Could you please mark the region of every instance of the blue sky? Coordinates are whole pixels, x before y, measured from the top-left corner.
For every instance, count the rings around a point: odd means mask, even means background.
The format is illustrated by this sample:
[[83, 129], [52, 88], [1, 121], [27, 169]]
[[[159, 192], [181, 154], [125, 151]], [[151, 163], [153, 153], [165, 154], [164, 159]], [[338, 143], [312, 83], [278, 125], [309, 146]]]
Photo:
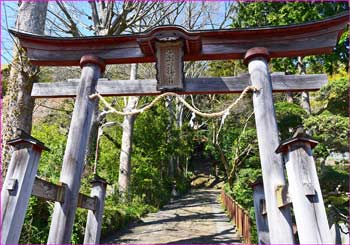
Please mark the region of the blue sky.
[[[13, 28], [15, 25], [17, 11], [18, 7], [17, 5], [17, 1], [9, 0], [1, 0], [1, 62], [2, 64], [6, 64], [12, 61], [12, 56], [13, 42], [12, 38], [7, 31], [8, 28]], [[212, 15], [214, 16], [216, 22], [221, 22], [222, 18], [222, 13], [224, 10], [226, 2], [222, 1], [212, 2], [207, 1], [206, 4], [211, 4], [215, 5], [216, 13]], [[81, 2], [74, 1], [73, 5], [78, 6], [78, 10], [90, 14], [90, 7], [87, 1], [79, 1]], [[77, 15], [79, 20], [83, 23], [90, 23], [91, 25], [91, 20], [88, 20], [87, 16], [81, 15]], [[66, 35], [68, 34], [56, 33], [50, 32], [47, 27], [45, 34], [54, 36], [61, 35]], [[84, 35], [93, 35], [93, 33], [89, 32], [80, 25], [80, 29]], [[53, 2], [49, 5], [49, 9], [57, 8], [56, 4]], [[54, 18], [52, 15], [48, 14], [52, 20]], [[68, 5], [73, 1], [66, 1]], [[46, 24], [48, 25], [48, 21]]]
[[15, 25], [17, 9], [17, 2], [15, 1], [1, 1], [1, 64], [6, 64], [12, 60], [12, 53], [13, 43], [12, 39], [8, 33], [7, 30], [8, 26], [10, 28], [14, 26]]

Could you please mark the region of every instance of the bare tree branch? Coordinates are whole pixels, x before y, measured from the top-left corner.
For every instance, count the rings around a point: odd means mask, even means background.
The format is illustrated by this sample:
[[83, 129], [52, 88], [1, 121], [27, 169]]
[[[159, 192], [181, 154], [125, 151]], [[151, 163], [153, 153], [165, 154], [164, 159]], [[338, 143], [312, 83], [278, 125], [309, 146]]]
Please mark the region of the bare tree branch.
[[[56, 2], [57, 4], [64, 14], [67, 19], [68, 19], [69, 23], [66, 22], [68, 28], [69, 26], [70, 30], [70, 32], [73, 36], [77, 37], [82, 35], [81, 34], [76, 24], [73, 20], [73, 19], [66, 8], [63, 2], [57, 1]], [[56, 16], [59, 16], [55, 14], [53, 14]]]
[[98, 32], [100, 24], [99, 17], [97, 9], [96, 2], [94, 1], [89, 1], [89, 2], [91, 9], [92, 13], [91, 17], [93, 22], [94, 27], [94, 31], [97, 32]]

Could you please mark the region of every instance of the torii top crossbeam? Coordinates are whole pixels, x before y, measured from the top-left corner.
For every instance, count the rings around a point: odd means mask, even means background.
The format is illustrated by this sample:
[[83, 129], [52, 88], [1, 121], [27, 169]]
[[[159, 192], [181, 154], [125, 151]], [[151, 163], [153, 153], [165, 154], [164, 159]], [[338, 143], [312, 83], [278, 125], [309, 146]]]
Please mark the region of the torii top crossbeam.
[[76, 38], [66, 37], [54, 37], [35, 35], [13, 30], [9, 31], [20, 40], [21, 44], [28, 52], [28, 57], [33, 64], [47, 66], [60, 66], [79, 65], [81, 57], [87, 54], [95, 55], [101, 58], [108, 64], [142, 63], [156, 61], [155, 42], [160, 40], [177, 39], [182, 39], [184, 44], [184, 61], [205, 60], [243, 59], [246, 51], [253, 47], [265, 47], [269, 52], [271, 58], [278, 57], [290, 57], [330, 53], [336, 44], [346, 25], [349, 17], [348, 12], [333, 17], [304, 24], [273, 27], [192, 31], [187, 30], [178, 26], [163, 26], [154, 28], [144, 33], [128, 35], [83, 37]]

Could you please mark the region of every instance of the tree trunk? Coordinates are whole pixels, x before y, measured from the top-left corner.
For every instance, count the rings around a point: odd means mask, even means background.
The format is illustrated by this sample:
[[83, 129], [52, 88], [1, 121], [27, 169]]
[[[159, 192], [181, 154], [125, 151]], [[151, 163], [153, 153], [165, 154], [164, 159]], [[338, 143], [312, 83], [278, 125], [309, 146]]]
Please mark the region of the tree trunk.
[[293, 92], [290, 91], [286, 93], [286, 96], [287, 102], [292, 103], [293, 103]]
[[[215, 143], [215, 146], [219, 152], [220, 156], [220, 159], [223, 165], [225, 170], [226, 178], [229, 179], [230, 173], [229, 167], [229, 163], [227, 161], [223, 151], [219, 144], [220, 143]], [[228, 182], [230, 182], [229, 180]]]
[[[287, 101], [289, 103], [294, 103], [293, 98], [293, 93], [290, 91], [286, 93]], [[291, 127], [288, 128], [288, 129], [290, 133], [292, 133], [294, 129]]]
[[[168, 139], [167, 140], [169, 145], [172, 144], [173, 139], [172, 138], [171, 132], [174, 121], [175, 114], [171, 96], [167, 96], [165, 104], [165, 106], [169, 112], [169, 120], [167, 128], [168, 135]], [[174, 179], [175, 175], [175, 160], [173, 155], [171, 155], [169, 160], [168, 163], [168, 176], [172, 179]]]
[[311, 109], [309, 97], [309, 92], [305, 91], [303, 91], [301, 95], [301, 105], [303, 109], [308, 113], [306, 114], [311, 114]]
[[[19, 43], [15, 42], [13, 59], [8, 82], [8, 90], [7, 94], [4, 98], [4, 104], [2, 138], [2, 152], [3, 176], [6, 172], [6, 169], [11, 157], [12, 151], [5, 143], [15, 135], [16, 128], [20, 128], [29, 134], [31, 133], [32, 123], [32, 116], [34, 105], [34, 99], [31, 97], [32, 83], [38, 80], [39, 69], [28, 62], [25, 51], [19, 47]], [[40, 35], [44, 33], [47, 8], [49, 2], [45, 1], [22, 1], [19, 7], [16, 23], [16, 29], [19, 30]]]
[[[301, 105], [304, 110], [309, 114], [311, 114], [311, 107], [309, 97], [309, 92], [305, 91], [304, 90], [301, 94]], [[305, 66], [302, 60], [303, 58], [300, 56], [298, 56], [298, 61], [297, 65], [298, 65], [299, 74], [306, 74], [306, 71]]]
[[[124, 117], [122, 127], [123, 131], [122, 136], [122, 140], [120, 156], [119, 175], [118, 183], [119, 187], [119, 193], [125, 198], [129, 190], [130, 175], [131, 169], [131, 162], [132, 142], [134, 123], [137, 115], [129, 115]], [[126, 107], [124, 109], [125, 112], [135, 109], [139, 101], [139, 97], [133, 96], [129, 96]], [[135, 80], [137, 72], [137, 64], [132, 64], [131, 69], [130, 80]]]
[[[181, 138], [183, 122], [183, 118], [184, 106], [179, 100], [180, 99], [176, 98], [176, 128], [180, 130], [180, 138]], [[176, 169], [177, 173], [181, 173], [182, 172], [180, 164], [180, 157], [178, 154], [176, 157]], [[184, 98], [186, 97], [184, 96], [183, 96]]]

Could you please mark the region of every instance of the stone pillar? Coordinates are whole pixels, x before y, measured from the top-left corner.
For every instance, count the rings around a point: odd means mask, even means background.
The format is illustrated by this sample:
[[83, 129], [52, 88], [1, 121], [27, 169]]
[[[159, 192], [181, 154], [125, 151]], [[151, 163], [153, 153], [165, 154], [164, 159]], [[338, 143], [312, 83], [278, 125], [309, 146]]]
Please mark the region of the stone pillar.
[[270, 242], [274, 244], [294, 244], [294, 239], [292, 229], [292, 222], [289, 206], [285, 205], [279, 203], [278, 199], [282, 199], [280, 190], [285, 188], [286, 185], [282, 160], [281, 155], [274, 153], [279, 144], [278, 132], [273, 101], [271, 78], [268, 69], [269, 51], [265, 48], [252, 48], [247, 51], [244, 61], [247, 64], [250, 75], [251, 84], [259, 90], [253, 94], [253, 99], [254, 109], [260, 157], [266, 201], [266, 207], [270, 236]]
[[66, 244], [70, 243], [73, 226], [77, 205], [82, 173], [84, 166], [84, 161], [86, 153], [93, 115], [94, 104], [97, 103], [97, 99], [90, 99], [89, 96], [95, 92], [95, 88], [100, 75], [104, 70], [105, 66], [104, 62], [100, 58], [90, 55], [86, 55], [81, 58], [80, 64], [82, 68], [82, 72], [78, 89], [73, 113], [61, 172], [60, 181], [67, 185], [65, 196], [64, 203], [56, 202], [52, 218], [48, 241], [49, 244]]
[[313, 158], [311, 149], [316, 146], [318, 142], [312, 139], [300, 130], [298, 130], [293, 137], [282, 142], [276, 151], [284, 153], [285, 164], [289, 182], [289, 190], [293, 205], [300, 244], [331, 244], [332, 242], [328, 222], [316, 169], [315, 163]]
[[261, 244], [270, 244], [269, 230], [268, 226], [268, 222], [266, 208], [266, 203], [265, 199], [263, 183], [262, 178], [258, 178], [255, 182], [251, 184], [252, 189], [253, 187], [253, 192], [254, 206], [256, 223], [258, 236], [258, 243]]
[[25, 217], [26, 211], [31, 194], [42, 150], [48, 150], [43, 143], [37, 140], [24, 132], [23, 130], [17, 129], [16, 138], [7, 142], [7, 144], [13, 146], [14, 150], [1, 192], [1, 214], [2, 218], [1, 237], [1, 244], [18, 244]]
[[99, 176], [95, 175], [93, 180], [91, 181], [92, 187], [91, 193], [91, 197], [95, 197], [97, 199], [97, 203], [95, 211], [89, 210], [88, 213], [86, 226], [84, 240], [84, 244], [99, 244], [100, 242], [101, 229], [102, 225], [102, 220], [104, 209], [104, 204], [106, 192], [107, 183], [105, 179], [99, 177]]

